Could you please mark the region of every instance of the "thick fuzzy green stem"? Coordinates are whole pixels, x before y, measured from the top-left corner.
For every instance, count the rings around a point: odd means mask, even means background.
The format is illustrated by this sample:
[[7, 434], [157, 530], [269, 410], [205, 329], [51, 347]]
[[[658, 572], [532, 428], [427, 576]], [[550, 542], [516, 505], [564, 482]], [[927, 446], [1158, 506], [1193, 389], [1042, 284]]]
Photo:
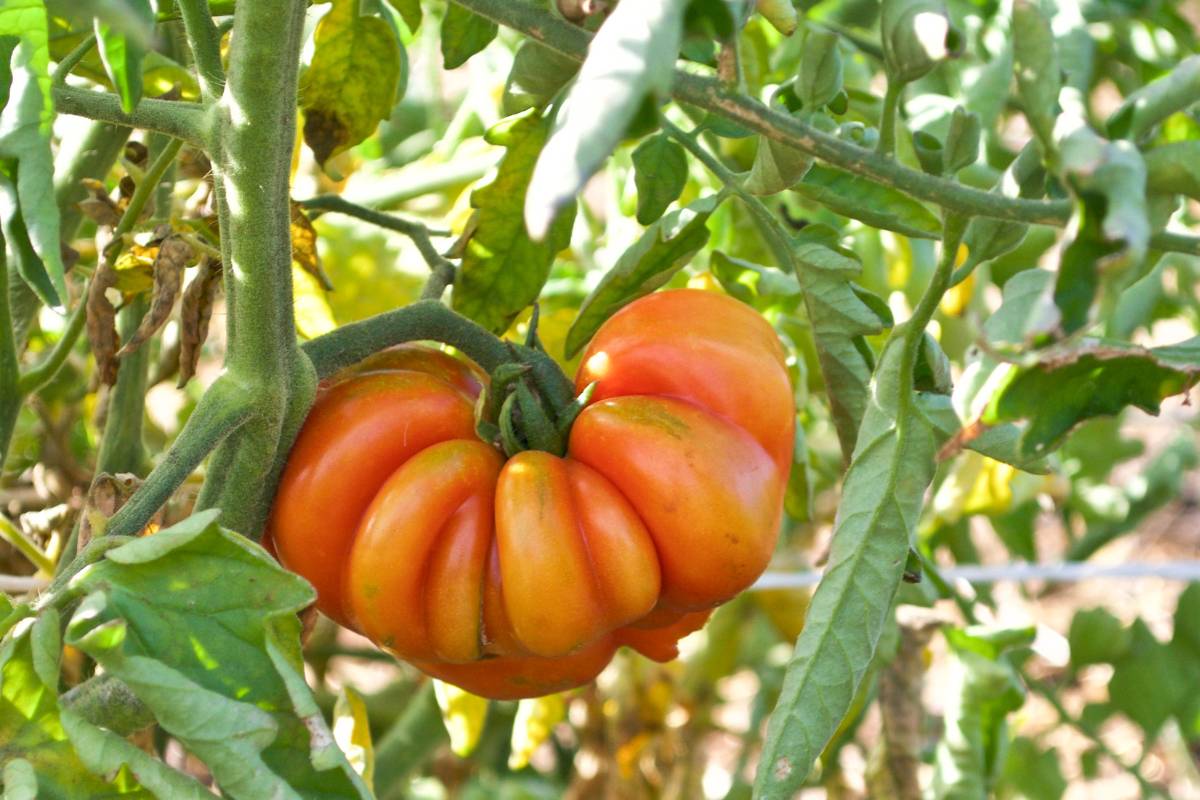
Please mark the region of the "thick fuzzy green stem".
[[171, 495], [219, 444], [244, 425], [251, 416], [253, 395], [248, 388], [237, 383], [229, 374], [224, 374], [208, 389], [163, 459], [125, 505], [111, 518], [105, 531], [106, 535], [135, 535], [140, 532]]
[[[227, 308], [226, 370], [243, 387], [251, 411], [244, 427], [215, 453], [210, 477], [198, 501], [199, 507], [221, 507], [225, 525], [255, 538], [261, 532], [282, 460], [277, 454], [286, 452], [315, 393], [316, 375], [297, 347], [292, 294], [289, 179], [294, 134], [299, 55], [307, 5], [303, 0], [262, 0], [239, 8], [234, 25], [227, 80], [216, 108], [215, 140], [211, 152], [218, 193]], [[188, 22], [190, 37], [196, 24]]]

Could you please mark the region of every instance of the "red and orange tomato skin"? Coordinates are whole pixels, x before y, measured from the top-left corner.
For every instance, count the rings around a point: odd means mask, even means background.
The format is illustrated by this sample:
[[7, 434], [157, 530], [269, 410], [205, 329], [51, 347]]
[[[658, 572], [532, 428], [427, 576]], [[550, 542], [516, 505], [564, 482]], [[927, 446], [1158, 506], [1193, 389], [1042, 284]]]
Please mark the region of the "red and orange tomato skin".
[[677, 638], [701, 627], [713, 608], [749, 586], [766, 567], [777, 537], [791, 455], [795, 411], [782, 348], [771, 327], [754, 311], [725, 296], [691, 289], [653, 294], [625, 307], [601, 327], [582, 358], [576, 388], [595, 383], [593, 398], [572, 426], [565, 458], [535, 450], [508, 458], [474, 434], [474, 408], [486, 379], [474, 365], [421, 345], [404, 345], [375, 355], [324, 384], [288, 459], [268, 527], [268, 539], [282, 563], [315, 585], [320, 610], [427, 672], [482, 696], [510, 699], [560, 691], [594, 679], [619, 646], [630, 646], [659, 661], [674, 658]]

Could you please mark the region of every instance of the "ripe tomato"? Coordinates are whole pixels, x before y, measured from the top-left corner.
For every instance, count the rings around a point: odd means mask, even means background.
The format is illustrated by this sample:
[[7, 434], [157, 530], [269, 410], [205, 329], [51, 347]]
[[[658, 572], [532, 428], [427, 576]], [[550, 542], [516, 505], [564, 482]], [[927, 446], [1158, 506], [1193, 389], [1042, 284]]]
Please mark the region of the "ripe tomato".
[[320, 610], [422, 669], [486, 697], [511, 698], [541, 695], [588, 682], [623, 644], [663, 661], [674, 657], [677, 638], [701, 626], [711, 609], [748, 587], [766, 567], [777, 537], [792, 451], [794, 411], [783, 351], [772, 329], [755, 311], [722, 294], [679, 289], [651, 295], [627, 306], [602, 326], [584, 354], [576, 381], [579, 391], [594, 382], [594, 394], [571, 428], [566, 457], [530, 450], [508, 458], [474, 434], [474, 408], [485, 379], [475, 365], [421, 345], [404, 345], [370, 357], [323, 387], [288, 459], [267, 530], [279, 560], [315, 585]]

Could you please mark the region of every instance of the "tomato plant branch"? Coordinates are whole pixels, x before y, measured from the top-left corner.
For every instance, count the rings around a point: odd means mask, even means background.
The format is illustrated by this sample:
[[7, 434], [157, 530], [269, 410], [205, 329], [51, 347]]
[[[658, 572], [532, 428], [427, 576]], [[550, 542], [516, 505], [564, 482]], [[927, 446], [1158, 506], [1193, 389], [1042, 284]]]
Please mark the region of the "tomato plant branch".
[[338, 328], [303, 344], [302, 349], [312, 362], [319, 378], [324, 379], [374, 353], [400, 343], [426, 340], [440, 342], [455, 347], [489, 373], [502, 364], [513, 360], [509, 345], [476, 323], [458, 314], [440, 302], [429, 300], [422, 300], [407, 306]]
[[106, 536], [135, 535], [140, 532], [171, 495], [215, 448], [250, 419], [252, 412], [252, 397], [247, 387], [240, 385], [227, 373], [218, 378], [203, 396], [164, 458], [151, 472], [142, 485], [110, 520], [105, 532]]
[[71, 87], [58, 87], [53, 90], [55, 106], [58, 112], [99, 121], [164, 133], [194, 146], [201, 147], [205, 145], [204, 123], [205, 111], [202, 105], [194, 103], [146, 98], [140, 101], [132, 113], [126, 113], [121, 109], [120, 100], [116, 94], [107, 92], [98, 92]]
[[64, 85], [69, 74], [96, 45], [96, 39], [94, 34], [89, 34], [58, 62], [51, 77], [52, 86], [56, 88]]
[[876, 151], [879, 155], [891, 158], [894, 152], [898, 107], [905, 84], [893, 78], [889, 78], [885, 92], [879, 130], [879, 136]]
[[[224, 268], [227, 343], [225, 365], [230, 384], [242, 390], [237, 405], [245, 415], [236, 436], [224, 439], [213, 455], [207, 480], [197, 500], [197, 508], [220, 507], [225, 526], [254, 538], [260, 535], [283, 461], [315, 395], [316, 378], [310, 363], [301, 355], [296, 340], [292, 286], [289, 181], [295, 126], [299, 60], [307, 4], [301, 0], [263, 0], [238, 7], [231, 41], [227, 79], [214, 110], [213, 140], [209, 152], [213, 167]], [[202, 428], [191, 452], [196, 464], [211, 447], [211, 431]], [[167, 481], [156, 484], [158, 504], [170, 494]], [[175, 486], [184, 476], [171, 474]], [[136, 498], [148, 489], [149, 478]]]
[[224, 85], [225, 75], [221, 62], [220, 45], [220, 38], [207, 2], [203, 0], [175, 0], [183, 21], [189, 45], [191, 49], [203, 95], [206, 100], [211, 101], [220, 96]]
[[[971, 187], [950, 179], [934, 176], [904, 166], [893, 159], [825, 133], [745, 95], [728, 89], [715, 79], [677, 70], [672, 92], [676, 100], [689, 103], [726, 118], [746, 128], [814, 156], [830, 164], [894, 188], [920, 200], [934, 203], [952, 212], [1063, 227], [1070, 218], [1073, 204], [1068, 200], [1039, 200], [1007, 197]], [[586, 55], [590, 34], [533, 6], [504, 0], [452, 0], [456, 4], [521, 33], [574, 60], [581, 62]], [[1161, 250], [1200, 253], [1200, 237], [1155, 234], [1150, 245]]]
[[739, 198], [755, 218], [766, 242], [779, 262], [779, 266], [786, 271], [794, 273], [796, 269], [790, 242], [790, 237], [780, 221], [766, 206], [762, 199], [747, 191], [742, 185], [742, 179], [702, 146], [694, 135], [689, 134], [676, 126], [664, 117], [660, 117], [660, 123], [664, 132], [677, 141], [708, 169], [719, 181]]
[[456, 270], [455, 265], [438, 252], [431, 240], [432, 235], [449, 235], [445, 232], [431, 230], [421, 223], [392, 214], [375, 210], [350, 202], [337, 195], [322, 195], [298, 202], [302, 207], [316, 211], [339, 213], [359, 219], [381, 228], [394, 231], [408, 237], [415, 245], [432, 272], [432, 276], [438, 279], [441, 290], [453, 283]]

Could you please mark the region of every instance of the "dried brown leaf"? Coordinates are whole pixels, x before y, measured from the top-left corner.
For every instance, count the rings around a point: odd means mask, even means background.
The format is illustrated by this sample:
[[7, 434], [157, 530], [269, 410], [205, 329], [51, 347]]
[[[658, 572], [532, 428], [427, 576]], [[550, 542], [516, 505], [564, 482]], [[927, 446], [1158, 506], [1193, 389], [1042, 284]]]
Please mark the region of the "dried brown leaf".
[[[81, 518], [77, 548], [81, 551], [94, 537], [103, 535], [109, 519], [124, 505], [140, 486], [142, 482], [138, 476], [130, 473], [120, 473], [116, 474], [100, 473], [94, 479], [88, 492]], [[142, 533], [153, 531], [161, 525], [162, 513], [160, 508]]]
[[158, 253], [154, 263], [154, 282], [151, 306], [134, 334], [118, 353], [118, 357], [133, 352], [152, 336], [167, 320], [179, 294], [186, 265], [194, 256], [191, 247], [181, 238], [173, 235], [164, 239], [159, 246]]
[[202, 346], [206, 339], [215, 298], [221, 283], [222, 266], [220, 261], [204, 257], [201, 261], [198, 271], [186, 289], [181, 303], [179, 353], [179, 372], [178, 387], [182, 388], [195, 373]]
[[117, 280], [116, 272], [108, 259], [102, 259], [89, 287], [86, 303], [86, 328], [91, 349], [96, 362], [99, 380], [104, 384], [113, 385], [116, 381], [118, 366], [116, 352], [119, 342], [115, 321], [116, 317], [116, 309], [107, 297], [107, 290], [115, 287]]
[[290, 225], [292, 250], [292, 258], [304, 271], [315, 277], [324, 291], [333, 291], [334, 287], [322, 268], [317, 247], [317, 234], [310, 221], [299, 204], [292, 201], [290, 207], [291, 224]]

